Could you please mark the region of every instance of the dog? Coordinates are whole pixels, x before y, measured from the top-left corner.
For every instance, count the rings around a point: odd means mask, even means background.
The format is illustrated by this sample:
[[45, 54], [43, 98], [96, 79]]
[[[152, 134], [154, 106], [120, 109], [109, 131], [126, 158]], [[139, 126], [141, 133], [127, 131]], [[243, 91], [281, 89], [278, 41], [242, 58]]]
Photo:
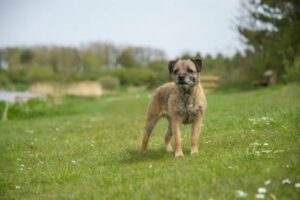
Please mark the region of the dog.
[[179, 59], [169, 62], [168, 68], [174, 82], [165, 83], [156, 89], [150, 102], [148, 108], [144, 135], [141, 147], [142, 152], [146, 151], [148, 143], [152, 130], [160, 118], [163, 117], [167, 118], [168, 122], [168, 129], [164, 139], [166, 151], [170, 153], [174, 151], [170, 141], [173, 135], [175, 139], [175, 157], [183, 157], [184, 155], [182, 149], [180, 128], [181, 124], [192, 124], [191, 149], [191, 154], [194, 154], [198, 152], [198, 143], [201, 130], [201, 127], [205, 112], [207, 103], [203, 88], [200, 82], [200, 74], [202, 67], [202, 60], [198, 59]]

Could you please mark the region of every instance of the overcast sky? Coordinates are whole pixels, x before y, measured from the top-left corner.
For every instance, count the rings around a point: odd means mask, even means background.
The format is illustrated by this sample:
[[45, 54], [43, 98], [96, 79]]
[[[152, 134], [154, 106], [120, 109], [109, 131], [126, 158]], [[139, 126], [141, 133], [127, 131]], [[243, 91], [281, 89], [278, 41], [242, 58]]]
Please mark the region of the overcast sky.
[[209, 53], [214, 55], [219, 52], [230, 55], [240, 46], [238, 35], [234, 29], [234, 22], [238, 13], [239, 3], [240, 0], [105, 0], [0, 0], [0, 47], [19, 45], [52, 44], [78, 46], [81, 44], [95, 41], [110, 42], [123, 45], [135, 45], [159, 48], [165, 51], [169, 57], [174, 57], [186, 51], [193, 52], [199, 51], [203, 54]]

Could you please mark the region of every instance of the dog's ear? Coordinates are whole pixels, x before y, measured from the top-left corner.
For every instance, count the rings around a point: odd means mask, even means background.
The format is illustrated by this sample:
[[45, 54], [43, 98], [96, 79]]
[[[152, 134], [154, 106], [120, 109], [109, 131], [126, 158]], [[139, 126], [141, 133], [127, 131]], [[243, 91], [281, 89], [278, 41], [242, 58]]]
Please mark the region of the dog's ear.
[[200, 59], [191, 59], [195, 65], [197, 70], [197, 72], [201, 72], [202, 68], [202, 60]]
[[178, 60], [171, 60], [173, 61], [169, 61], [168, 70], [169, 68], [169, 70], [170, 75], [173, 71], [173, 68], [177, 61]]

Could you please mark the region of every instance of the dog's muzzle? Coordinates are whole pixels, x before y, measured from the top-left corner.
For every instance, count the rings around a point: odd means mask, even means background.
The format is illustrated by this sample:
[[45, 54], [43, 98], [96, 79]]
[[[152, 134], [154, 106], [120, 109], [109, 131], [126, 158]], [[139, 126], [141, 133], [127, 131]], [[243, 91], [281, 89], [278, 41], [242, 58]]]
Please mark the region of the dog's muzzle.
[[178, 79], [178, 84], [183, 85], [183, 84], [187, 84], [185, 80], [185, 76], [179, 76]]

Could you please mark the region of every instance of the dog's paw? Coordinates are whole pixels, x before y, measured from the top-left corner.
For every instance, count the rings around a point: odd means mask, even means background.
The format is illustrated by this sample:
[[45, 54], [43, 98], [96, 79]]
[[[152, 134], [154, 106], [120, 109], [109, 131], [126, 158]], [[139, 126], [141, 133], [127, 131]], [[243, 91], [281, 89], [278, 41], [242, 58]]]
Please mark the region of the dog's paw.
[[175, 155], [175, 157], [184, 157], [184, 156], [183, 152], [176, 152]]
[[166, 146], [166, 150], [168, 153], [172, 153], [174, 151], [172, 145], [170, 144]]
[[191, 155], [196, 154], [198, 153], [198, 149], [196, 148], [192, 148], [191, 151]]

